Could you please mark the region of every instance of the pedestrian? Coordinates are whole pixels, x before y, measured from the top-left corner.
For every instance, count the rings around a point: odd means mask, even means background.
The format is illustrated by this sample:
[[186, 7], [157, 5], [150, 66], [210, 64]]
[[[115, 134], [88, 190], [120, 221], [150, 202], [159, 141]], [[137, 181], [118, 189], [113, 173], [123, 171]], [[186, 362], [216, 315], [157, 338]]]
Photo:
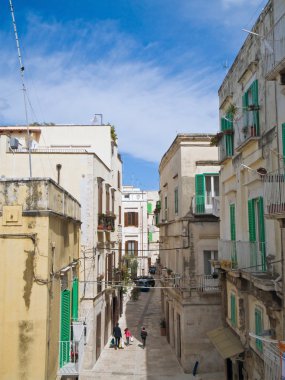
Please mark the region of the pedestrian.
[[116, 323], [116, 325], [113, 330], [113, 335], [115, 338], [115, 349], [119, 348], [120, 346], [120, 340], [122, 336], [121, 330], [119, 326], [119, 323]]
[[129, 345], [130, 337], [132, 336], [130, 331], [127, 327], [124, 331], [125, 332], [126, 340], [126, 345]]
[[142, 327], [141, 334], [141, 336], [143, 344], [143, 348], [145, 348], [146, 342], [146, 338], [148, 334], [145, 328], [146, 327]]

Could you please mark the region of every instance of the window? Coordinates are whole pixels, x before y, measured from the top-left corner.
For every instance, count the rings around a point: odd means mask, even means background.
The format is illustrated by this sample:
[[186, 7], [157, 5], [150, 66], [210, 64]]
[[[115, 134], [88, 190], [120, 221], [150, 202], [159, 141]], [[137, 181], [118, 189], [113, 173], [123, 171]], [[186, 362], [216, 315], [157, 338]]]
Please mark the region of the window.
[[282, 147], [283, 159], [283, 163], [285, 167], [285, 123], [283, 123], [282, 126]]
[[[69, 342], [70, 340], [70, 292], [68, 289], [64, 289], [66, 290], [61, 291], [61, 304], [60, 333], [60, 341], [62, 342]], [[62, 343], [60, 346], [60, 368], [61, 368], [66, 364], [69, 362], [69, 354], [70, 356], [69, 348], [69, 344], [67, 343], [66, 344]]]
[[248, 213], [249, 235], [249, 241], [253, 243], [256, 242], [259, 244], [252, 244], [250, 252], [251, 257], [250, 261], [253, 267], [256, 266], [258, 270], [266, 271], [266, 253], [265, 230], [264, 211], [263, 200], [263, 196], [258, 198], [248, 200]]
[[78, 319], [78, 278], [74, 278], [73, 280], [72, 293], [72, 319], [75, 321], [79, 320]]
[[167, 215], [168, 217], [167, 211], [168, 211], [167, 207], [168, 209], [168, 204], [167, 195], [165, 195], [164, 200], [164, 219], [167, 220]]
[[218, 173], [216, 174], [210, 174], [204, 173], [206, 174], [197, 174], [195, 177], [195, 210], [196, 214], [200, 214], [209, 213], [213, 208], [213, 197], [219, 196], [219, 177]]
[[101, 214], [102, 214], [103, 204], [102, 199], [103, 201], [103, 189], [101, 180], [98, 184], [98, 213]]
[[147, 205], [147, 213], [150, 214], [152, 213], [152, 203], [148, 202]]
[[111, 208], [112, 206], [111, 212], [112, 210], [112, 214], [114, 214], [115, 200], [115, 190], [113, 189], [111, 191], [112, 201], [112, 205]]
[[228, 157], [233, 155], [234, 151], [234, 145], [233, 124], [233, 115], [228, 113], [227, 112], [226, 116], [221, 119], [221, 130], [223, 133], [223, 138], [222, 143], [224, 150], [226, 156]]
[[[262, 311], [260, 308], [256, 307], [255, 310], [255, 334], [257, 335], [261, 335], [263, 331], [263, 320]], [[261, 340], [260, 339], [256, 339], [256, 347], [261, 353], [263, 350], [263, 345]]]
[[106, 212], [109, 212], [110, 210], [110, 198], [109, 185], [106, 185], [106, 193], [105, 191], [106, 197]]
[[236, 232], [235, 213], [235, 204], [231, 204], [230, 207], [230, 233], [231, 241], [233, 241], [232, 246], [231, 254], [232, 266], [235, 267], [237, 263], [236, 243]]
[[213, 251], [209, 250], [206, 250], [203, 252], [204, 256], [204, 274], [207, 275], [211, 275], [214, 271], [214, 269], [211, 264], [210, 260], [218, 260], [218, 251], [214, 250]]
[[129, 240], [125, 242], [125, 255], [128, 256], [138, 256], [138, 243], [137, 241]]
[[178, 214], [178, 188], [175, 188], [174, 193], [174, 210], [175, 214]]
[[233, 293], [231, 293], [230, 299], [231, 309], [231, 313], [230, 317], [232, 326], [234, 326], [235, 327], [237, 323], [236, 301], [236, 295]]
[[121, 175], [120, 171], [118, 171], [117, 176], [118, 183], [117, 184], [118, 189], [122, 188], [121, 187]]
[[244, 94], [242, 98], [243, 116], [243, 130], [246, 139], [253, 136], [259, 136], [259, 113], [258, 86], [258, 82], [259, 81], [255, 80]]
[[138, 227], [138, 212], [126, 212], [124, 215], [124, 220], [126, 228], [128, 226], [133, 226]]
[[121, 206], [119, 206], [119, 212], [118, 210], [119, 216], [119, 220], [118, 224], [121, 225]]
[[148, 241], [151, 242], [153, 241], [153, 233], [152, 232], [148, 232]]

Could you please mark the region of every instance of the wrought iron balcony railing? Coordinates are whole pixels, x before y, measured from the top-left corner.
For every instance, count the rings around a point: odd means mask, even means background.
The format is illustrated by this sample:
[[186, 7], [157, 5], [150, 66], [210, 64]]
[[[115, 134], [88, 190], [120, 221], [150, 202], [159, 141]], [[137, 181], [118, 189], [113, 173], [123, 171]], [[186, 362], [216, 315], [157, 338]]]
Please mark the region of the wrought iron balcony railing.
[[266, 271], [266, 243], [264, 242], [235, 241], [228, 240], [219, 240], [219, 258], [221, 265], [223, 269], [234, 270], [241, 270], [249, 272], [262, 272]]
[[264, 206], [265, 206], [264, 210], [267, 217], [276, 217], [285, 215], [285, 171], [283, 168], [283, 174], [282, 171], [278, 171], [264, 175], [262, 178], [264, 186]]
[[99, 214], [98, 217], [98, 225], [97, 229], [100, 231], [109, 231], [114, 232], [115, 230], [115, 222], [116, 216], [113, 214]]
[[201, 196], [195, 195], [192, 199], [192, 209], [194, 214], [197, 215], [212, 215], [219, 216], [219, 197], [211, 197], [206, 195]]

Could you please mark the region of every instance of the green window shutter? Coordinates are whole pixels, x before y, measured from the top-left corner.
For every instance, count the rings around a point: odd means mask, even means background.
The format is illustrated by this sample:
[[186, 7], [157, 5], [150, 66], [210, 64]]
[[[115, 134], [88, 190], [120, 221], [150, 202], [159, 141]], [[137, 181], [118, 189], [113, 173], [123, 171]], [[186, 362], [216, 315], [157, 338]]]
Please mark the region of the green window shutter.
[[285, 123], [283, 123], [282, 126], [282, 147], [283, 159], [283, 163], [285, 167]]
[[235, 215], [235, 206], [236, 205], [232, 204], [230, 206], [230, 228], [231, 236], [231, 240], [234, 241], [236, 240], [236, 232]]
[[266, 252], [265, 233], [265, 227], [264, 210], [264, 206], [263, 197], [259, 197], [257, 203], [258, 201], [258, 215], [259, 221], [258, 219], [259, 235], [260, 248], [261, 254], [261, 258], [262, 270], [265, 271], [266, 269]]
[[250, 199], [252, 200], [248, 200], [248, 214], [249, 232], [249, 238], [250, 242], [255, 242], [256, 240], [256, 232], [255, 215], [254, 205], [255, 205], [254, 199]]
[[[259, 106], [258, 93], [258, 80], [256, 80], [252, 83], [251, 87], [253, 105], [257, 106], [257, 107]], [[255, 133], [258, 137], [259, 133], [259, 112], [258, 110], [254, 110], [253, 113], [253, 120], [255, 131]]]
[[61, 292], [61, 313], [60, 324], [61, 322], [60, 329], [60, 342], [61, 340], [60, 349], [60, 368], [64, 365], [69, 362], [70, 346], [69, 348], [70, 334], [70, 292], [67, 288]]
[[[262, 314], [261, 310], [260, 310], [256, 308], [255, 311], [255, 334], [257, 335], [261, 335], [263, 331], [263, 327]], [[263, 345], [261, 340], [260, 339], [256, 339], [256, 346], [258, 350], [262, 352], [263, 350]]]
[[195, 180], [196, 206], [196, 210], [195, 210], [197, 214], [201, 214], [205, 212], [205, 185], [204, 174], [198, 174], [196, 175], [195, 176]]
[[246, 91], [242, 97], [242, 101], [243, 115], [243, 125], [244, 127], [248, 126], [248, 113], [247, 109], [248, 105], [248, 94]]
[[231, 324], [234, 326], [236, 326], [236, 296], [233, 294], [231, 294]]
[[152, 213], [152, 203], [148, 202], [147, 205], [147, 213], [150, 214]]
[[151, 242], [153, 241], [153, 234], [154, 233], [150, 232], [148, 234], [148, 241]]
[[174, 194], [174, 200], [175, 206], [174, 204], [175, 208], [174, 206], [175, 212], [175, 214], [178, 214], [178, 188], [176, 188]]
[[78, 279], [76, 278], [75, 277], [73, 281], [72, 296], [72, 319], [75, 321], [79, 320], [78, 319]]

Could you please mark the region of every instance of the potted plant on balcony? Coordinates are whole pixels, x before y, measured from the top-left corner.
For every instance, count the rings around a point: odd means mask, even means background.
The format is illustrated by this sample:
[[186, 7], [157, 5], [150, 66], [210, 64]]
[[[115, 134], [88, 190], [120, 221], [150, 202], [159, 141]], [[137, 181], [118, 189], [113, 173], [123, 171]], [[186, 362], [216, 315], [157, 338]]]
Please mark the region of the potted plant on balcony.
[[163, 317], [163, 319], [161, 319], [160, 324], [160, 328], [161, 336], [166, 336], [166, 321]]

